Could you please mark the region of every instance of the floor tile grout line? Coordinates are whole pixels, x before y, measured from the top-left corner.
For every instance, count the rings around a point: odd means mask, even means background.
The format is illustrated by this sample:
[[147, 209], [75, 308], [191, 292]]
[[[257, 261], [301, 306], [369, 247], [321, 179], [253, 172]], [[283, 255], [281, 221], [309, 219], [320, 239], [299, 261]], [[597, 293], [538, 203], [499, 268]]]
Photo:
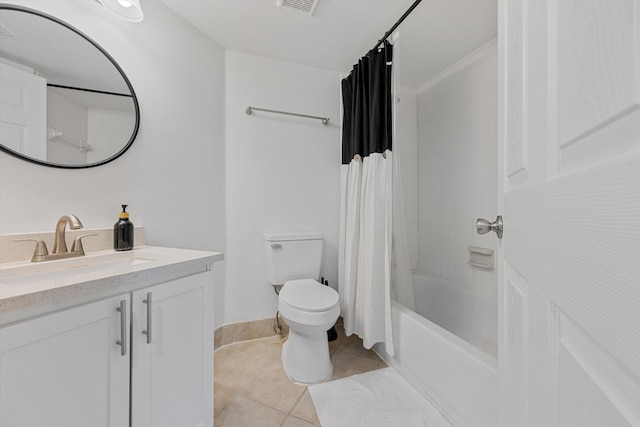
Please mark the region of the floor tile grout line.
[[214, 378], [214, 388], [216, 384], [220, 385], [235, 392], [237, 392], [238, 395], [244, 392], [250, 385], [254, 384], [258, 376], [263, 376], [265, 371], [261, 372], [260, 373], [260, 374], [246, 383], [243, 388], [239, 391], [238, 392], [236, 388], [217, 382], [217, 384]]
[[243, 395], [242, 397], [267, 407], [287, 414], [287, 417], [291, 413], [306, 391], [306, 388], [298, 398], [290, 410], [287, 412], [275, 407], [259, 401], [247, 395], [243, 394], [248, 388], [254, 384], [263, 376], [267, 374], [266, 370], [259, 375], [254, 378], [254, 380], [247, 384], [244, 390], [237, 395]]
[[281, 339], [283, 339], [287, 337], [285, 336], [279, 335], [275, 334], [277, 335], [272, 335], [264, 337], [256, 338], [248, 340], [238, 341], [232, 342], [224, 345], [220, 345], [215, 351], [220, 350], [218, 349], [228, 348], [235, 345], [249, 343], [256, 342], [261, 340], [272, 339], [277, 337]]
[[261, 360], [269, 362], [274, 362], [274, 360], [269, 359], [258, 356], [252, 353], [251, 353], [244, 351], [231, 348], [228, 347], [235, 345], [239, 345], [250, 342], [254, 342], [260, 340], [265, 340], [273, 337], [263, 337], [265, 338], [260, 338], [248, 341], [244, 341], [240, 342], [232, 343], [228, 345], [224, 346], [225, 349], [226, 347], [229, 351], [233, 351], [235, 353], [239, 353], [241, 354], [250, 356]]
[[262, 402], [256, 400], [248, 396], [241, 396], [239, 392], [226, 407], [226, 408], [221, 411], [221, 412], [225, 410], [239, 397], [242, 397], [242, 399], [248, 400], [254, 403], [271, 410], [276, 411], [282, 414], [285, 414], [285, 417], [283, 421], [284, 422], [289, 415], [288, 413], [279, 409], [266, 404]]
[[259, 358], [252, 353], [241, 351], [236, 351], [239, 353], [268, 362], [269, 366], [265, 370], [254, 377], [247, 383], [243, 390], [237, 393], [234, 399], [239, 396], [252, 401], [261, 405], [285, 414], [288, 418], [289, 415], [296, 416], [291, 414], [291, 413], [295, 407], [300, 401], [304, 394], [308, 389], [306, 386], [289, 411], [284, 411], [281, 409], [258, 400], [252, 397], [248, 394], [246, 394], [247, 390], [258, 383], [269, 371], [278, 369], [281, 359], [275, 360]]
[[[259, 372], [251, 378], [238, 393], [234, 389], [224, 386], [236, 394], [226, 407], [237, 401], [240, 397], [285, 416], [280, 425], [281, 427], [291, 417], [313, 425], [317, 425], [317, 411], [314, 403], [311, 399], [312, 411], [299, 411], [302, 416], [293, 413], [302, 400], [309, 391], [309, 387], [304, 387], [297, 399], [288, 411], [284, 411], [271, 405], [257, 400], [244, 394], [253, 386], [259, 385], [258, 381], [264, 374]], [[242, 350], [238, 349], [244, 343], [258, 342], [263, 341], [268, 346], [281, 346], [284, 340], [281, 336], [274, 335], [240, 342], [231, 343], [220, 348], [228, 349], [229, 353], [223, 361], [230, 357], [241, 354], [249, 360], [256, 360], [266, 364], [268, 371], [275, 370], [281, 362], [281, 358], [263, 358], [256, 354], [266, 354], [260, 344], [250, 346]], [[344, 336], [344, 331], [339, 331], [339, 340], [330, 350], [332, 359], [336, 355], [345, 360], [353, 359], [377, 361], [376, 366], [372, 369], [368, 368], [364, 371], [351, 373], [344, 377], [331, 378], [328, 382], [344, 378], [361, 373], [383, 368], [388, 366], [377, 354], [373, 355], [351, 347], [355, 344], [363, 345], [360, 340]], [[269, 348], [269, 354], [273, 355], [274, 347]], [[214, 382], [214, 387], [220, 383]]]
[[[304, 420], [305, 421], [309, 422], [308, 420], [292, 415], [293, 410], [294, 410], [304, 395], [308, 390], [308, 387], [305, 387], [305, 390], [298, 399], [287, 414], [285, 418], [280, 425], [280, 427], [286, 422], [289, 417], [292, 417]], [[315, 409], [315, 404], [314, 406], [314, 411]]]
[[[303, 397], [308, 390], [308, 387], [305, 387], [305, 389], [303, 392], [292, 407], [288, 414], [286, 415], [291, 415], [291, 414], [296, 407], [300, 402]], [[315, 406], [314, 404], [314, 408], [315, 410]]]

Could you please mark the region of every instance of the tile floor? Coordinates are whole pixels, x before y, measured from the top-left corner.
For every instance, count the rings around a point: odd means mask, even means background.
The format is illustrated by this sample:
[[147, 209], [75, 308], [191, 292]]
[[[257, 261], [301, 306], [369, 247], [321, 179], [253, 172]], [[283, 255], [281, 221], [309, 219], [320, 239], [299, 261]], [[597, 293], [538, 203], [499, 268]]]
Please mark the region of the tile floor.
[[[214, 386], [215, 426], [254, 427], [289, 427], [320, 426], [313, 402], [306, 387], [297, 385], [291, 382], [282, 369], [281, 348], [286, 337], [276, 336], [237, 343], [218, 348], [214, 354]], [[364, 349], [361, 340], [354, 335], [346, 338], [342, 326], [336, 326], [338, 339], [330, 343], [330, 354], [334, 365], [333, 380], [385, 367], [387, 366], [373, 351]]]

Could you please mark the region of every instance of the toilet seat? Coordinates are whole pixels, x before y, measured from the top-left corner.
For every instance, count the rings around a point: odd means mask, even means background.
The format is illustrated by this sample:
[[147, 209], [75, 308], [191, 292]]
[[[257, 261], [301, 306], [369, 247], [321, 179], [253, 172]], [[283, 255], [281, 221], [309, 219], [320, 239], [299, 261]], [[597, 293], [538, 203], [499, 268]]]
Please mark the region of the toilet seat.
[[288, 339], [284, 344], [282, 350], [283, 367], [285, 372], [294, 383], [302, 385], [307, 385], [316, 383], [329, 379], [333, 371], [333, 366], [330, 359], [327, 337], [327, 330], [333, 326], [340, 313], [339, 295], [335, 290], [312, 279], [299, 279], [285, 282], [279, 293], [278, 303], [279, 313], [283, 320], [289, 327]]
[[279, 295], [279, 303], [291, 309], [315, 313], [329, 311], [336, 307], [339, 303], [339, 294], [332, 288], [321, 284], [315, 280], [311, 279], [299, 279], [295, 280], [287, 281], [282, 288]]

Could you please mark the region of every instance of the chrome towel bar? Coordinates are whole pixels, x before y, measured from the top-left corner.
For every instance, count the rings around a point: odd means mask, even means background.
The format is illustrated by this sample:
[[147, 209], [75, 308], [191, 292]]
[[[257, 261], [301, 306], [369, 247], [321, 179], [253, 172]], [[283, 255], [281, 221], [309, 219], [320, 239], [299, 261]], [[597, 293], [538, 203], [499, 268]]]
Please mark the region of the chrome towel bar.
[[261, 108], [253, 107], [249, 106], [244, 112], [248, 115], [252, 115], [252, 111], [260, 111], [278, 114], [281, 114], [294, 116], [308, 118], [321, 120], [322, 124], [327, 125], [330, 119], [325, 117], [314, 116], [302, 114], [288, 112]]

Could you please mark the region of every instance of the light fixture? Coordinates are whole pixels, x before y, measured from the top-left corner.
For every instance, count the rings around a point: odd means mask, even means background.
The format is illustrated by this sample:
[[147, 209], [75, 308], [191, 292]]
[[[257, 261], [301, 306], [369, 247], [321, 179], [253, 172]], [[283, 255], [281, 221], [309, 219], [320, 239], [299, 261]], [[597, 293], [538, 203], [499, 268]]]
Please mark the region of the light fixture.
[[139, 0], [95, 0], [100, 3], [107, 9], [122, 19], [132, 22], [140, 22], [144, 19], [144, 14]]

